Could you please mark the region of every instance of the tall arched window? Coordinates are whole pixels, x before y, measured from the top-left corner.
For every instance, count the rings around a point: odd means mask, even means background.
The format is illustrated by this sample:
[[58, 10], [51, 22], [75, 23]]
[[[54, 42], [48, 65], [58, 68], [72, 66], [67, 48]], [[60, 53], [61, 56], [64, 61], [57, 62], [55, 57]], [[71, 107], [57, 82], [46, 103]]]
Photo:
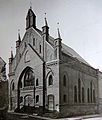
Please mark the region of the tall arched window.
[[89, 104], [90, 100], [90, 96], [89, 87], [87, 90], [87, 101]]
[[66, 103], [67, 101], [67, 96], [65, 95], [63, 95], [63, 102]]
[[74, 102], [77, 103], [77, 86], [74, 86]]
[[93, 101], [92, 98], [93, 100], [92, 91], [93, 93], [92, 88], [93, 90], [92, 85], [92, 80], [90, 83], [90, 94], [91, 102]]
[[82, 87], [82, 101], [84, 104], [84, 87]]
[[49, 87], [51, 85], [53, 85], [53, 78], [51, 74], [49, 77], [48, 83]]
[[33, 38], [33, 46], [35, 46], [35, 38]]
[[39, 53], [41, 53], [41, 44], [39, 47]]
[[95, 103], [96, 102], [95, 97], [95, 89], [93, 89], [93, 102]]
[[80, 104], [81, 102], [81, 82], [79, 78], [78, 80], [78, 98]]
[[39, 84], [38, 77], [36, 80], [36, 86], [40, 85]]
[[24, 79], [24, 87], [29, 86], [33, 86], [34, 84], [34, 78], [33, 71], [29, 69], [25, 72]]
[[66, 86], [66, 76], [64, 74], [63, 79], [63, 86]]
[[40, 102], [39, 101], [39, 95], [36, 95], [36, 103]]
[[12, 90], [16, 89], [15, 88], [14, 81], [12, 84]]

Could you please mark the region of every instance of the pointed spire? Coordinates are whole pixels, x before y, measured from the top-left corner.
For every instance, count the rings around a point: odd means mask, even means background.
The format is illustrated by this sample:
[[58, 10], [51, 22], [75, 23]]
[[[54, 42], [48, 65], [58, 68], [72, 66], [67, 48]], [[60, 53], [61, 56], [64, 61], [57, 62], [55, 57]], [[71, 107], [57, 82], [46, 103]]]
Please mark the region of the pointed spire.
[[11, 57], [13, 60], [13, 55], [12, 46], [11, 49]]
[[45, 14], [45, 26], [49, 26], [48, 25], [46, 17], [46, 12]]
[[20, 33], [20, 29], [18, 29], [18, 41], [21, 41]]
[[32, 2], [30, 0], [30, 8], [32, 11]]
[[[61, 39], [60, 30], [59, 32], [59, 27], [57, 28], [58, 34], [58, 38]], [[56, 24], [59, 25], [59, 22]]]

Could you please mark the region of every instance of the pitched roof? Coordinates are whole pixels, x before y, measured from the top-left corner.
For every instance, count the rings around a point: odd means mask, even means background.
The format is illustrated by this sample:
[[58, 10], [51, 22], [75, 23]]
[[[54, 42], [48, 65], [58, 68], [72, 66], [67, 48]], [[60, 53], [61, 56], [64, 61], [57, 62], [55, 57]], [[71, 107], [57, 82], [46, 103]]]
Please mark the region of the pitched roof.
[[[62, 44], [62, 52], [63, 52], [68, 55], [79, 60], [79, 61], [84, 63], [90, 66], [90, 64], [85, 61], [77, 52], [70, 47], [66, 45], [63, 43]], [[49, 41], [52, 46], [53, 46], [54, 38], [51, 36], [49, 36], [50, 41]], [[40, 34], [42, 35], [42, 31], [38, 29], [36, 29], [39, 33]]]
[[62, 43], [62, 52], [63, 52], [68, 55], [79, 60], [79, 61], [84, 63], [88, 65], [90, 64], [88, 63], [75, 51], [70, 47]]

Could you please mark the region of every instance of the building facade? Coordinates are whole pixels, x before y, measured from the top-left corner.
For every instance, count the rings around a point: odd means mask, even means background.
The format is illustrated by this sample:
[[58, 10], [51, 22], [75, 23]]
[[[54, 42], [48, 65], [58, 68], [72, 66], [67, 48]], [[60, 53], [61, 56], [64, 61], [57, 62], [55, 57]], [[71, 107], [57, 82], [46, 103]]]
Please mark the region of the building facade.
[[3, 112], [6, 111], [7, 111], [8, 107], [8, 82], [6, 76], [6, 64], [2, 58], [0, 56], [0, 119], [2, 115], [3, 117]]
[[11, 56], [9, 59], [9, 110], [11, 111], [15, 111], [16, 109], [20, 110], [25, 106], [37, 108], [42, 108], [51, 111], [56, 111], [62, 115], [68, 115], [83, 114], [96, 113], [98, 109], [98, 81], [97, 70], [93, 68], [78, 54], [71, 48], [61, 42], [63, 41], [61, 38], [60, 33], [58, 28], [58, 38], [55, 39], [49, 35], [49, 27], [46, 18], [45, 19], [45, 24], [42, 28], [42, 30], [39, 30], [36, 25], [36, 16], [32, 10], [31, 7], [28, 11], [26, 19], [26, 31], [22, 40], [21, 41], [20, 34], [18, 34], [18, 39], [16, 42], [16, 54], [13, 58], [13, 54], [11, 51]]

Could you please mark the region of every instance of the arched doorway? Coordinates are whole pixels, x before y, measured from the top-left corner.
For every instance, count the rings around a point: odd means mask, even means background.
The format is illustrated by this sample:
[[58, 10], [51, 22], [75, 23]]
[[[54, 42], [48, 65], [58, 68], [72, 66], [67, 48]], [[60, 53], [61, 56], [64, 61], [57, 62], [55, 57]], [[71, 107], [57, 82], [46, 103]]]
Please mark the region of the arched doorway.
[[[33, 105], [34, 106], [33, 102], [31, 105], [31, 101], [34, 101], [35, 96], [35, 90], [34, 92], [35, 88], [34, 90], [35, 82], [35, 78], [34, 73], [32, 69], [33, 68], [27, 67], [26, 67], [21, 74], [19, 78], [18, 85], [18, 89], [17, 96], [18, 94], [17, 107], [19, 111], [20, 109], [20, 104], [21, 106], [20, 101], [20, 97], [23, 96], [24, 97], [24, 101], [23, 105], [27, 105], [28, 106]], [[29, 91], [30, 90], [33, 92], [29, 95], [28, 96]], [[23, 91], [24, 94], [22, 94]], [[34, 96], [32, 96], [33, 94]]]
[[32, 106], [33, 102], [33, 97], [30, 95], [26, 95], [24, 98], [24, 106]]
[[49, 110], [53, 111], [54, 109], [54, 95], [48, 95], [48, 110]]

